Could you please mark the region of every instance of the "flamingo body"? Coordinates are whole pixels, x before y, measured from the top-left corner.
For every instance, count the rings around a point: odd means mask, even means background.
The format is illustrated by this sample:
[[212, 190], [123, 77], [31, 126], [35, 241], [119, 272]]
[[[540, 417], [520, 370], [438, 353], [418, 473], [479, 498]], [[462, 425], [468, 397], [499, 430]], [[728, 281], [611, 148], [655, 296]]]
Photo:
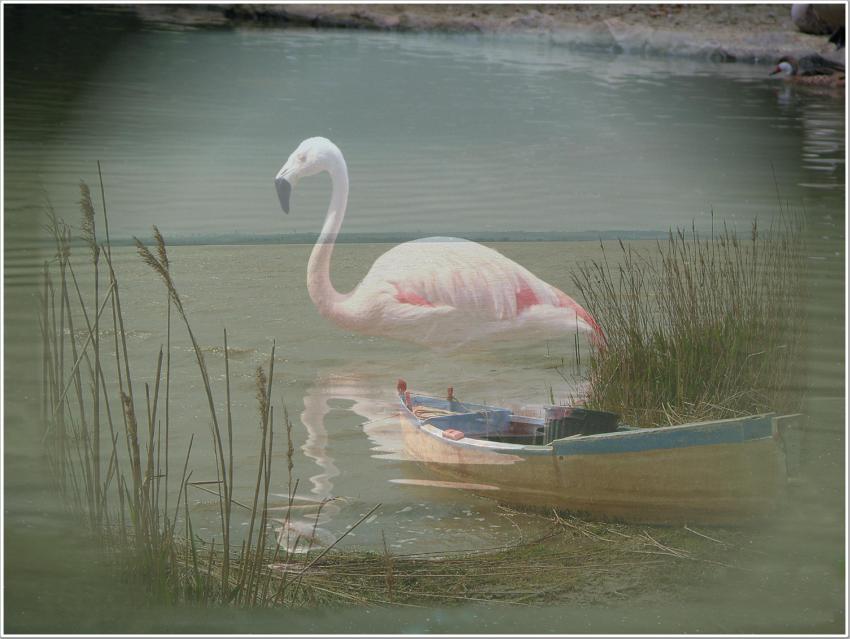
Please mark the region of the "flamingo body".
[[348, 294], [340, 294], [332, 287], [329, 277], [330, 254], [345, 211], [348, 188], [347, 170], [340, 150], [325, 138], [310, 138], [298, 147], [276, 177], [281, 204], [286, 211], [291, 185], [302, 176], [326, 170], [331, 174], [333, 193], [325, 225], [308, 263], [308, 290], [320, 313], [341, 327], [368, 335], [379, 335], [441, 349], [449, 349], [491, 340], [532, 341], [559, 338], [579, 332], [589, 332], [601, 340], [602, 334], [594, 319], [569, 296], [491, 248], [463, 239], [443, 237], [431, 237], [400, 244], [380, 256], [357, 287]]
[[457, 238], [432, 237], [398, 245], [379, 257], [363, 280], [342, 303], [342, 314], [330, 317], [346, 328], [371, 335], [382, 335], [435, 347], [452, 347], [486, 340], [553, 339], [575, 331], [592, 331], [595, 324], [586, 312], [563, 292], [539, 279], [525, 268], [486, 246]]

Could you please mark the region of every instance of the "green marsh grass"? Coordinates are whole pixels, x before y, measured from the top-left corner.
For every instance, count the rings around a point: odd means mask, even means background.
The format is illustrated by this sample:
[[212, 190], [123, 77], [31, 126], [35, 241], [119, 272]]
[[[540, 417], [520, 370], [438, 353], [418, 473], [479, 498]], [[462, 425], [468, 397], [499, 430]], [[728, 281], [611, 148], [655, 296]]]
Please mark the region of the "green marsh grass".
[[586, 362], [589, 379], [586, 406], [620, 413], [625, 423], [640, 426], [656, 426], [766, 412], [797, 412], [801, 402], [800, 366], [799, 355], [804, 318], [802, 282], [802, 236], [799, 218], [787, 214], [765, 231], [755, 221], [744, 239], [726, 225], [704, 237], [693, 229], [671, 231], [666, 241], [657, 241], [654, 250], [638, 250], [620, 242], [617, 257], [610, 258], [603, 245], [601, 259], [583, 265], [572, 277], [589, 312], [597, 319], [606, 337], [605, 345], [594, 349]]

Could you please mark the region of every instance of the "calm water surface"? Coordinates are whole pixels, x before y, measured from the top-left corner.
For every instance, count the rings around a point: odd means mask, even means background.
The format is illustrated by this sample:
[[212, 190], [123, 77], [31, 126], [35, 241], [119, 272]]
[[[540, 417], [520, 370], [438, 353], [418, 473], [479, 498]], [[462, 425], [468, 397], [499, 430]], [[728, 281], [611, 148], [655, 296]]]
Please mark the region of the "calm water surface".
[[[843, 98], [800, 91], [766, 79], [766, 68], [573, 52], [541, 40], [254, 29], [209, 32], [143, 29], [112, 13], [59, 13], [37, 25], [29, 19], [44, 7], [16, 13], [7, 51], [5, 145], [5, 489], [7, 630], [282, 631], [273, 615], [216, 617], [162, 612], [156, 619], [124, 612], [133, 595], [110, 581], [54, 496], [39, 454], [39, 348], [36, 336], [37, 281], [45, 254], [37, 246], [44, 202], [76, 225], [79, 180], [97, 184], [96, 159], [102, 162], [113, 238], [148, 237], [155, 223], [169, 240], [231, 233], [260, 234], [317, 232], [330, 192], [326, 177], [300, 183], [288, 218], [281, 215], [270, 179], [303, 137], [330, 136], [346, 154], [353, 188], [343, 232], [481, 237], [491, 232], [618, 232], [625, 238], [681, 225], [709, 230], [712, 215], [746, 232], [754, 218], [768, 224], [786, 202], [805, 210], [810, 313], [805, 365], [812, 430], [804, 450], [805, 476], [786, 517], [774, 525], [770, 555], [756, 566], [752, 587], [792, 591], [782, 604], [731, 597], [739, 590], [695, 585], [685, 604], [646, 610], [553, 608], [533, 617], [499, 612], [499, 621], [475, 608], [397, 618], [392, 628], [357, 612], [289, 618], [288, 631], [691, 631], [837, 631], [843, 622], [845, 139]], [[403, 483], [427, 478], [401, 452], [393, 418], [395, 380], [403, 376], [416, 389], [438, 392], [450, 384], [462, 398], [485, 402], [543, 402], [576, 392], [552, 367], [573, 360], [573, 341], [444, 356], [402, 344], [347, 333], [322, 320], [306, 295], [305, 272], [310, 245], [180, 246], [170, 249], [174, 277], [223, 398], [222, 330], [228, 329], [233, 382], [238, 494], [249, 496], [259, 434], [253, 375], [277, 344], [275, 405], [291, 414], [300, 496], [342, 498], [328, 508], [322, 527], [336, 537], [378, 502], [383, 507], [344, 541], [349, 547], [378, 548], [383, 532], [394, 552], [493, 547], [539, 533], [546, 525], [460, 491]], [[128, 247], [115, 249], [135, 376], [151, 383], [165, 331], [165, 294], [159, 281]], [[194, 432], [194, 479], [214, 478], [204, 401], [190, 348], [181, 333], [175, 344], [172, 397], [172, 449], [182, 452]], [[597, 241], [494, 244], [502, 252], [568, 293], [575, 263], [601, 256]], [[343, 244], [335, 252], [331, 275], [339, 291], [352, 288], [389, 244]], [[216, 510], [200, 491], [193, 496], [193, 520], [203, 535], [215, 535]], [[280, 447], [274, 493], [286, 494], [285, 455]]]

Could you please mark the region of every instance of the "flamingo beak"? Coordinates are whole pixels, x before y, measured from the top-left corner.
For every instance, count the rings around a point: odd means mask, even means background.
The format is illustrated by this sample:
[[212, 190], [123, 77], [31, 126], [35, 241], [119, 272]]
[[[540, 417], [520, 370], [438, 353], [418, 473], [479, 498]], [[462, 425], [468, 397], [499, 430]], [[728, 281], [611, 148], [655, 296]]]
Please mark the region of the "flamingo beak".
[[275, 180], [275, 184], [281, 207], [285, 213], [289, 214], [290, 204], [290, 198], [292, 187], [291, 183], [285, 178], [279, 175]]
[[770, 72], [769, 75], [775, 75], [782, 72], [782, 69], [778, 66], [776, 66], [773, 71]]

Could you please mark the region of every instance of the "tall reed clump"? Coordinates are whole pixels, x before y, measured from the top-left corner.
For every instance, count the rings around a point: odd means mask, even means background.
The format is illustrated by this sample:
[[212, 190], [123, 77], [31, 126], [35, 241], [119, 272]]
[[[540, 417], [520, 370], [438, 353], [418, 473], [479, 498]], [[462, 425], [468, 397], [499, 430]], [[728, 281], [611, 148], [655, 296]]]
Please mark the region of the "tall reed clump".
[[[113, 265], [104, 188], [101, 177], [102, 219], [98, 214], [88, 185], [80, 183], [82, 257], [74, 259], [71, 251], [77, 246], [71, 229], [47, 206], [47, 228], [54, 246], [54, 258], [44, 263], [39, 318], [43, 345], [42, 366], [44, 440], [49, 464], [59, 490], [125, 576], [141, 583], [156, 601], [235, 605], [246, 607], [298, 602], [316, 596], [301, 562], [307, 560], [298, 547], [311, 541], [298, 538], [283, 546], [284, 535], [272, 534], [268, 503], [271, 485], [274, 436], [274, 410], [272, 403], [275, 348], [273, 343], [267, 370], [259, 366], [256, 375], [260, 433], [253, 499], [234, 497], [233, 423], [227, 331], [223, 332], [225, 408], [217, 408], [209, 368], [174, 280], [164, 238], [154, 226], [155, 251], [136, 239], [137, 253], [162, 280], [167, 293], [166, 344], [151, 355], [154, 371], [153, 381], [134, 385], [118, 279]], [[190, 462], [193, 434], [176, 475], [170, 461], [172, 309], [187, 332], [201, 378], [214, 457], [215, 478], [192, 479]], [[202, 539], [194, 533], [189, 505], [189, 490], [210, 492], [217, 497], [221, 541]], [[282, 524], [286, 528], [297, 482], [292, 486], [292, 426], [284, 409], [290, 500]], [[241, 508], [248, 531], [236, 544], [233, 540], [233, 504]], [[82, 264], [87, 269], [85, 278], [77, 276]], [[176, 493], [176, 503], [169, 504], [169, 492]]]
[[798, 410], [801, 402], [799, 353], [804, 319], [802, 280], [802, 231], [800, 217], [786, 216], [775, 222], [765, 233], [755, 221], [744, 240], [724, 224], [722, 230], [704, 238], [695, 229], [671, 231], [666, 241], [657, 241], [654, 251], [638, 251], [620, 241], [618, 260], [610, 260], [603, 247], [603, 258], [582, 265], [573, 278], [589, 312], [596, 318], [606, 336], [606, 344], [593, 350], [588, 365], [589, 384], [586, 400], [587, 407], [619, 412], [626, 423], [641, 426], [666, 425], [770, 411], [791, 412]]

